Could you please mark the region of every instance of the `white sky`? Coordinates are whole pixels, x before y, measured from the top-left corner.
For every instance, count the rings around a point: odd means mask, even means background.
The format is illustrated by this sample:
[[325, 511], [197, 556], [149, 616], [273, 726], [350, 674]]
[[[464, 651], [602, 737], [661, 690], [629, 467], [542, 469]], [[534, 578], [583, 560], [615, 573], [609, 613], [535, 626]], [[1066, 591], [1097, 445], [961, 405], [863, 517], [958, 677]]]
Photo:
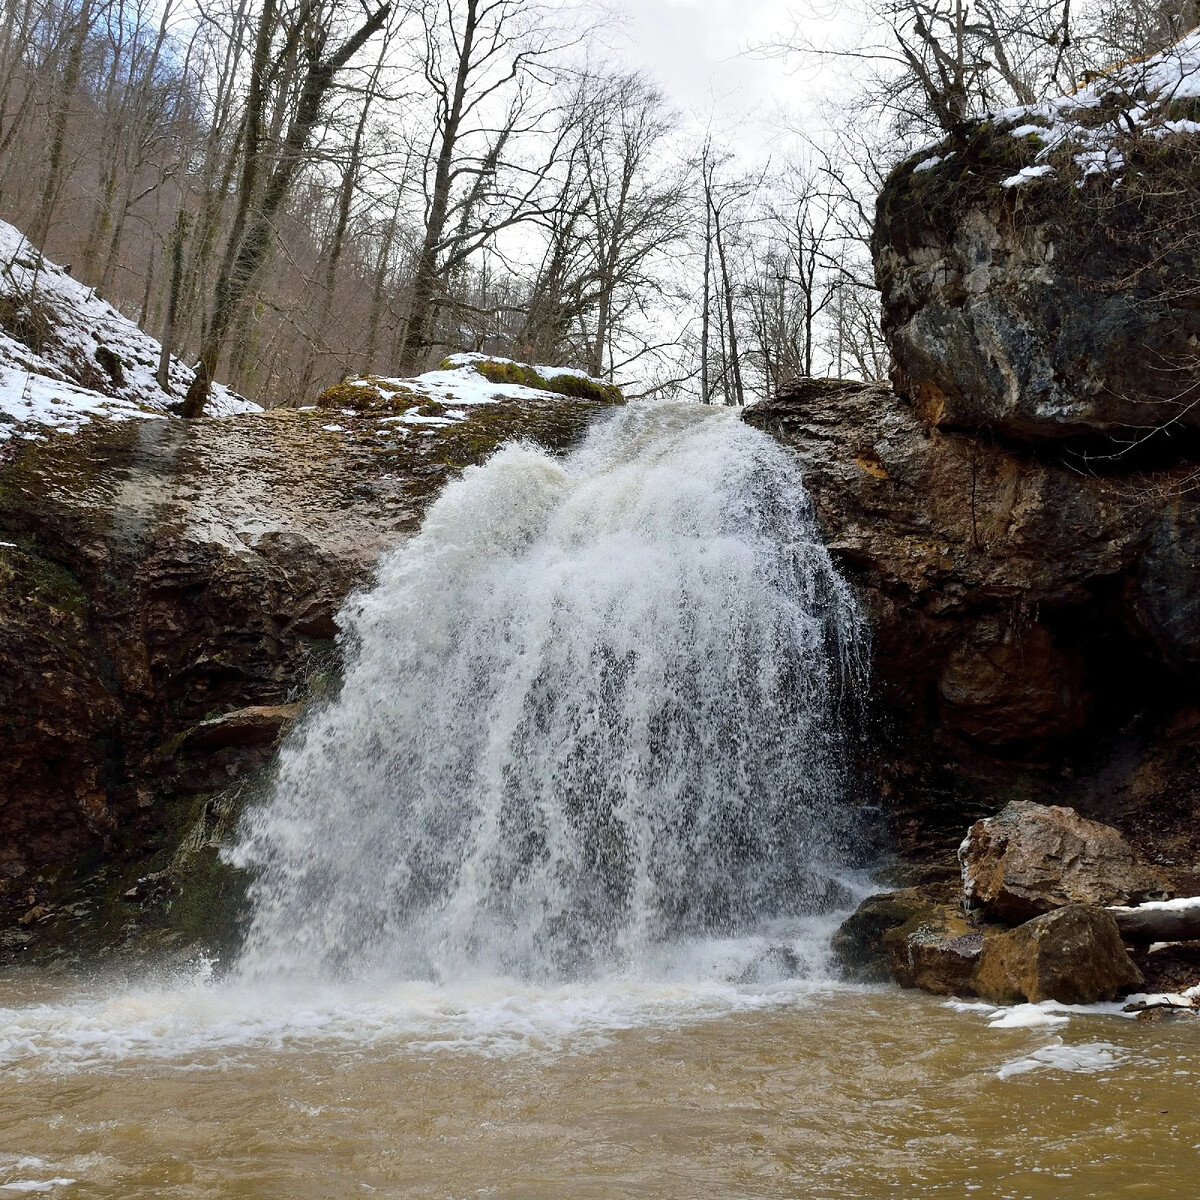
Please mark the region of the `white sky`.
[[844, 31], [848, 20], [842, 0], [618, 0], [622, 15], [614, 48], [629, 63], [647, 68], [681, 110], [703, 122], [711, 109], [726, 134], [740, 133], [758, 148], [769, 142], [773, 119], [782, 110], [809, 115], [830, 84], [814, 66], [802, 67], [799, 61], [746, 53], [755, 47], [787, 34], [795, 25], [795, 15], [804, 12], [805, 32], [819, 41]]

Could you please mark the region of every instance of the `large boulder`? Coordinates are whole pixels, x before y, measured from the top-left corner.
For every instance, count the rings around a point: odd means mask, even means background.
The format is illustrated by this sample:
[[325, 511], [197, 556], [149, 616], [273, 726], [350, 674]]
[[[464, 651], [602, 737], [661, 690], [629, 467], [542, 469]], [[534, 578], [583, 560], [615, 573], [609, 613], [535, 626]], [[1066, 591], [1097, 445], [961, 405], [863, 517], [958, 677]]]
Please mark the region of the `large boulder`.
[[1075, 904], [1046, 913], [1008, 931], [985, 937], [973, 981], [974, 990], [983, 998], [997, 1004], [1051, 1000], [1083, 1005], [1113, 998], [1143, 985], [1143, 976], [1125, 950], [1113, 916], [1096, 907]]
[[842, 924], [831, 939], [831, 950], [841, 967], [844, 977], [857, 982], [884, 982], [891, 977], [889, 955], [883, 941], [887, 933], [932, 912], [937, 901], [922, 889], [910, 888], [868, 896]]
[[831, 947], [847, 979], [859, 982], [890, 981], [942, 995], [974, 995], [972, 978], [988, 927], [976, 915], [965, 910], [950, 888], [934, 886], [911, 888], [869, 896], [835, 933]]
[[973, 979], [981, 954], [986, 932], [982, 924], [959, 904], [940, 905], [911, 917], [905, 924], [887, 931], [882, 940], [887, 955], [892, 979], [903, 987], [916, 988], [938, 995], [970, 996], [975, 994]]
[[965, 898], [982, 906], [995, 919], [1018, 922], [1068, 904], [1127, 905], [1163, 897], [1170, 890], [1166, 882], [1135, 850], [1115, 828], [1084, 818], [1072, 809], [1014, 800], [995, 816], [978, 821], [971, 827], [959, 851]]
[[1101, 439], [1135, 443], [1151, 430], [1200, 430], [1200, 313], [1192, 284], [1200, 248], [1200, 100], [1181, 86], [1200, 71], [1200, 30], [1154, 58], [1114, 70], [1068, 98], [964, 125], [937, 147], [918, 152], [891, 175], [878, 200], [874, 248], [894, 385], [930, 426], [973, 430], [983, 428], [1020, 440]]

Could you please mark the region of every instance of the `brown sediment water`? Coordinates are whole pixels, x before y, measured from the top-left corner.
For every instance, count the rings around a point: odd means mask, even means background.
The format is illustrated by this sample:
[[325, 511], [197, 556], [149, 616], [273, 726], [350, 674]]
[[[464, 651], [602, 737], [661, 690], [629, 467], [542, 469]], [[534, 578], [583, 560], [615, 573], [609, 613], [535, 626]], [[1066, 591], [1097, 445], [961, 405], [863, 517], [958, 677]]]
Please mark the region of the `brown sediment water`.
[[494, 1197], [514, 1198], [785, 1197], [807, 1200], [922, 1196], [1032, 1198], [1193, 1197], [1200, 1187], [1200, 1021], [1140, 1022], [1112, 1014], [1072, 1014], [1060, 1023], [997, 1029], [985, 1008], [962, 1009], [913, 993], [790, 984], [755, 991], [612, 984], [537, 990], [493, 983], [451, 993], [391, 991], [362, 1002], [328, 995], [310, 1000], [224, 991], [220, 985], [102, 992], [25, 978], [0, 984], [4, 1055], [0, 1083], [0, 1195], [35, 1190], [68, 1197]]

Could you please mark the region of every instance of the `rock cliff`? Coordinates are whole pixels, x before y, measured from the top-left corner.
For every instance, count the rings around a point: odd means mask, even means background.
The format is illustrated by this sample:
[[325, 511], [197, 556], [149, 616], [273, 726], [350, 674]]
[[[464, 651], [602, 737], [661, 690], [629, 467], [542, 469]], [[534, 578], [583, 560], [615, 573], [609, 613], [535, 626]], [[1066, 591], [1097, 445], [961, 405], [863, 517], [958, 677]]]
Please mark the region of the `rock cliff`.
[[[16, 953], [34, 942], [125, 939], [150, 909], [169, 907], [184, 889], [193, 908], [210, 907], [214, 843], [302, 700], [337, 682], [336, 615], [349, 590], [366, 581], [380, 551], [409, 535], [444, 482], [513, 436], [565, 448], [618, 396], [570, 397], [530, 387], [491, 384], [465, 360], [436, 373], [439, 401], [424, 386], [369, 379], [338, 388], [319, 409], [262, 412], [188, 422], [174, 418], [115, 421], [93, 414], [74, 434], [44, 431], [10, 441], [0, 468], [0, 946]], [[201, 851], [206, 878], [179, 883]]]
[[929, 426], [983, 431], [1026, 442], [1074, 441], [1105, 454], [1131, 449], [1192, 436], [1200, 426], [1200, 302], [1194, 280], [1200, 253], [1200, 29], [1159, 56], [1120, 67], [1072, 95], [962, 126], [940, 146], [920, 152], [892, 174], [879, 198], [874, 238], [877, 280], [882, 291], [884, 328], [893, 356], [892, 382]]
[[905, 856], [949, 877], [962, 825], [1017, 798], [1069, 805], [1119, 826], [1166, 866], [1188, 875], [1197, 858], [1200, 805], [1200, 715], [1194, 703], [1200, 652], [1200, 441], [1200, 302], [1194, 282], [1200, 267], [1200, 31], [1159, 57], [1115, 71], [1072, 98], [966, 126], [944, 143], [898, 166], [879, 197], [874, 250], [893, 368], [893, 387], [810, 380], [748, 410], [745, 418], [796, 448], [831, 546], [867, 601], [875, 631], [878, 779]]

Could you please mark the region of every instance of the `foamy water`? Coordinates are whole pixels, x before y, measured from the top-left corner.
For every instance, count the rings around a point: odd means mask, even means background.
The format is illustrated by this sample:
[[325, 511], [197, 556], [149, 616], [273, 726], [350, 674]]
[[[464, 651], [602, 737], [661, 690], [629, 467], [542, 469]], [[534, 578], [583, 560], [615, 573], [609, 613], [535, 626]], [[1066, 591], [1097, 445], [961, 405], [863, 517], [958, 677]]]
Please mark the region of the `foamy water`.
[[[371, 1050], [408, 1055], [450, 1051], [487, 1057], [529, 1053], [585, 1052], [603, 1044], [614, 1032], [643, 1026], [682, 1025], [779, 1006], [807, 1005], [837, 989], [828, 955], [828, 940], [842, 912], [804, 920], [778, 923], [758, 934], [731, 939], [693, 939], [664, 947], [652, 958], [617, 974], [550, 985], [505, 976], [464, 975], [450, 984], [423, 980], [363, 981], [341, 984], [214, 978], [213, 964], [202, 960], [187, 974], [71, 986], [33, 1003], [14, 1003], [13, 988], [0, 993], [0, 1070], [67, 1072], [140, 1066], [147, 1059], [184, 1068], [207, 1069], [260, 1060], [263, 1053]], [[849, 878], [846, 885], [861, 891], [861, 880]]]
[[863, 681], [865, 632], [854, 599], [822, 544], [797, 465], [785, 448], [729, 413], [693, 405], [660, 405], [620, 412], [564, 461], [530, 445], [509, 446], [444, 489], [415, 539], [383, 558], [375, 585], [344, 608], [346, 675], [338, 699], [310, 715], [282, 752], [278, 783], [269, 801], [249, 814], [230, 859], [254, 873], [252, 923], [237, 969], [246, 978], [457, 980], [483, 973], [545, 982], [644, 971], [679, 941], [746, 936], [767, 921], [825, 913], [847, 902], [837, 877], [854, 861], [856, 814], [846, 800], [850, 743], [845, 718]]

